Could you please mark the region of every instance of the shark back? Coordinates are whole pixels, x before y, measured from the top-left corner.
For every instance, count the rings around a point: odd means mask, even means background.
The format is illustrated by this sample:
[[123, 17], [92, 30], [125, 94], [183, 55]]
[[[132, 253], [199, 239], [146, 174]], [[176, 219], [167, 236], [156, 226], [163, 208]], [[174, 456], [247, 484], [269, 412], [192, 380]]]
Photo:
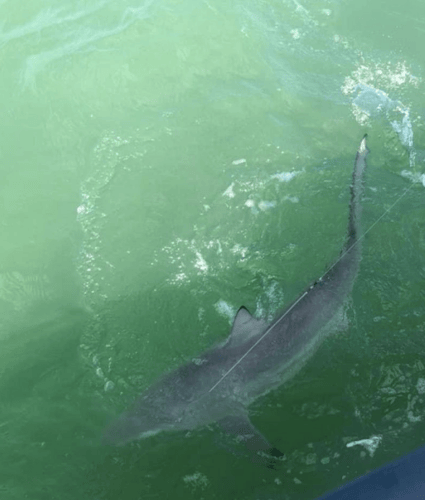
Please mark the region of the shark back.
[[[244, 379], [246, 390], [244, 394], [247, 403], [288, 380], [301, 368], [340, 318], [344, 303], [351, 292], [358, 271], [361, 258], [361, 244], [359, 240], [361, 208], [360, 202], [362, 195], [368, 150], [365, 135], [361, 141], [355, 159], [352, 180], [348, 227], [346, 242], [338, 259], [325, 274], [308, 287], [296, 300], [282, 311], [271, 324], [253, 338], [249, 337], [239, 351], [245, 353], [244, 358], [235, 368]], [[235, 381], [229, 380], [230, 385]], [[222, 383], [226, 384], [224, 378]]]

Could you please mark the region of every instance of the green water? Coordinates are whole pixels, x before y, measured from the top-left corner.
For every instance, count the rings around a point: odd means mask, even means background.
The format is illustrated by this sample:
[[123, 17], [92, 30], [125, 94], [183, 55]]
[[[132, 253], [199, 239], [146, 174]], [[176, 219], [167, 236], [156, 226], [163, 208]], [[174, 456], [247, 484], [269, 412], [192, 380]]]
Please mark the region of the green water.
[[[425, 442], [424, 280], [425, 276], [424, 128], [425, 8], [420, 0], [398, 1], [173, 1], [12, 2], [0, 1], [0, 191], [0, 499], [38, 499], [127, 500], [150, 499], [308, 500]], [[253, 422], [286, 457], [276, 471], [258, 466], [217, 446], [214, 429], [163, 435], [113, 450], [100, 445], [101, 429], [159, 376], [227, 337], [234, 314], [242, 303], [258, 317], [269, 319], [336, 260], [345, 238], [352, 164], [357, 146], [364, 132], [369, 133], [369, 156], [362, 224], [365, 232], [362, 263], [343, 323], [295, 378], [250, 407]], [[346, 444], [371, 438], [377, 449]]]

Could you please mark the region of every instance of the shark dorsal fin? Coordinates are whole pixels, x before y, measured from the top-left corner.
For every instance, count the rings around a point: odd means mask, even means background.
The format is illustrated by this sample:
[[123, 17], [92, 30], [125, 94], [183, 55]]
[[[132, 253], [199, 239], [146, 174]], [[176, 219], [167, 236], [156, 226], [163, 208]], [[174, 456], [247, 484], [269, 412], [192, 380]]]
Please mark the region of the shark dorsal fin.
[[266, 322], [262, 320], [258, 320], [253, 317], [246, 308], [242, 306], [238, 311], [235, 317], [231, 332], [228, 341], [229, 345], [234, 346], [241, 344], [247, 341], [247, 340], [260, 333], [266, 328]]

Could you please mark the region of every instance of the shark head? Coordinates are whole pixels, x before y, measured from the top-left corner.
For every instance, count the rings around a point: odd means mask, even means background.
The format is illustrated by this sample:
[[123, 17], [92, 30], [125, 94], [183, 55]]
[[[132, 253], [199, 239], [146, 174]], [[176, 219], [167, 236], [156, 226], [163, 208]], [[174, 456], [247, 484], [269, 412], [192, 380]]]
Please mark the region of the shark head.
[[120, 415], [118, 419], [105, 429], [102, 440], [104, 444], [115, 445], [123, 445], [136, 439], [144, 439], [159, 433], [159, 432], [177, 430], [183, 418], [172, 408], [168, 408], [166, 412], [158, 411], [153, 411], [152, 407], [147, 406], [144, 408], [138, 405]]
[[136, 439], [143, 439], [154, 435], [165, 430], [172, 430], [173, 426], [167, 422], [144, 417], [132, 412], [125, 412], [104, 431], [102, 441], [104, 444], [121, 446]]
[[176, 385], [179, 381], [178, 377], [171, 376], [166, 377], [149, 389], [126, 411], [122, 414], [104, 431], [102, 440], [104, 444], [115, 445], [123, 445], [135, 439], [144, 439], [164, 431], [170, 431], [189, 430], [197, 427], [198, 423], [197, 417], [201, 411], [202, 401], [194, 400], [193, 395], [181, 390]]

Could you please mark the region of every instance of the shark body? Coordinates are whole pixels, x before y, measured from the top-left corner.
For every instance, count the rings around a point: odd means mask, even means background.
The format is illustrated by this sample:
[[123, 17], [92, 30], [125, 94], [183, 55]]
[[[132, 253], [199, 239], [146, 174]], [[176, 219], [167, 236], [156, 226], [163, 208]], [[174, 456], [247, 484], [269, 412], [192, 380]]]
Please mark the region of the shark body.
[[106, 444], [121, 445], [133, 440], [147, 437], [162, 431], [190, 430], [216, 422], [228, 433], [239, 436], [253, 452], [275, 450], [266, 439], [250, 422], [247, 407], [256, 399], [285, 382], [296, 374], [329, 332], [331, 324], [351, 292], [361, 259], [361, 246], [359, 240], [359, 227], [361, 211], [360, 201], [363, 189], [363, 180], [368, 151], [365, 135], [361, 141], [355, 158], [351, 191], [347, 239], [339, 258], [325, 274], [311, 285], [270, 324], [252, 317], [245, 307], [240, 308], [235, 318], [230, 335], [226, 341], [205, 352], [196, 359], [185, 364], [158, 380], [137, 399], [132, 406], [105, 430], [103, 439]]

